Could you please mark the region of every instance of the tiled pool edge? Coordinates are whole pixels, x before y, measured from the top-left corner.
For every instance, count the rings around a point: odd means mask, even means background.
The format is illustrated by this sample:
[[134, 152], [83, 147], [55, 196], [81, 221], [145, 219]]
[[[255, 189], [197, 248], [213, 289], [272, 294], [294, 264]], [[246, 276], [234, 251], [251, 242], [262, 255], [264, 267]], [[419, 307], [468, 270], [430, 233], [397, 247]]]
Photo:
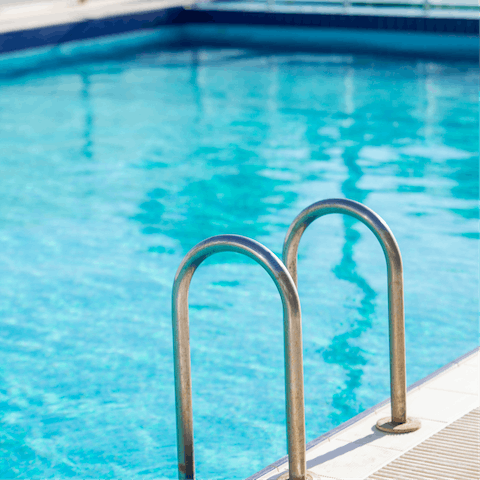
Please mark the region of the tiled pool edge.
[[[332, 437], [363, 419], [373, 414], [390, 403], [390, 398], [388, 398], [366, 410], [335, 428], [311, 441], [307, 445], [307, 451], [320, 444], [327, 441]], [[477, 347], [452, 361], [420, 380], [414, 383], [407, 388], [407, 395], [420, 388], [426, 383], [442, 374], [457, 364], [480, 352], [480, 347]], [[277, 461], [271, 464], [260, 471], [249, 477], [245, 480], [257, 480], [270, 473], [274, 474], [276, 469], [288, 461], [288, 457], [284, 456]], [[407, 404], [408, 407], [408, 399]]]
[[[45, 20], [45, 25], [4, 31], [0, 27], [0, 54], [8, 53], [33, 48], [60, 44], [145, 30], [155, 31], [158, 27], [171, 26], [178, 29], [176, 44], [180, 46], [216, 45], [223, 46], [288, 49], [358, 53], [372, 53], [406, 55], [474, 61], [478, 62], [478, 21], [465, 19], [414, 19], [410, 18], [336, 15], [272, 14], [245, 12], [215, 12], [182, 8], [181, 0], [167, 7], [146, 11], [138, 6], [139, 12], [122, 13], [121, 3], [117, 14], [113, 12], [82, 18], [80, 13], [77, 21], [55, 23], [51, 20]], [[283, 33], [280, 37], [275, 33], [274, 28], [282, 29]], [[247, 28], [251, 30], [247, 36], [244, 32]]]
[[164, 9], [145, 12], [140, 12], [124, 15], [86, 19], [76, 22], [48, 25], [29, 29], [10, 31], [0, 33], [0, 55], [33, 48], [62, 44], [75, 41], [111, 36], [144, 30], [153, 29], [163, 26], [173, 24], [182, 11], [182, 7], [172, 7]]
[[205, 7], [201, 4], [195, 9], [185, 11], [182, 16], [189, 23], [204, 23], [254, 25], [299, 26], [309, 28], [327, 28], [361, 29], [371, 31], [379, 30], [420, 32], [478, 35], [479, 31], [479, 20], [452, 18], [414, 17], [406, 15], [385, 16], [381, 14], [375, 15], [343, 14], [331, 13], [265, 12], [222, 10], [208, 9], [208, 2]]
[[[370, 475], [365, 480], [384, 480], [397, 477], [399, 472], [406, 472], [410, 480], [423, 480], [427, 478], [435, 478], [442, 480], [480, 478], [480, 406], [472, 410], [431, 436], [396, 459]], [[447, 451], [443, 448], [448, 444]]]

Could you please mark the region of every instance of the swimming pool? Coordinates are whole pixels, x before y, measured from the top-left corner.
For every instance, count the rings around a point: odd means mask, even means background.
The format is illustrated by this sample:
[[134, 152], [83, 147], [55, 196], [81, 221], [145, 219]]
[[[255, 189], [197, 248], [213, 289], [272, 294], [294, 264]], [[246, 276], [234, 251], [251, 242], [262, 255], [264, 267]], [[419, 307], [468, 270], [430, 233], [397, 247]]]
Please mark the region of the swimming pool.
[[[115, 54], [97, 61], [78, 61], [54, 48], [43, 54], [49, 68], [28, 70], [35, 57], [17, 57], [21, 70], [2, 73], [0, 84], [0, 179], [1, 350], [0, 478], [176, 478], [176, 450], [170, 305], [172, 279], [184, 254], [199, 241], [214, 234], [235, 233], [256, 238], [280, 256], [284, 234], [299, 210], [322, 198], [345, 197], [368, 204], [386, 220], [398, 240], [404, 259], [407, 365], [409, 385], [478, 344], [478, 68], [474, 65], [361, 56], [269, 52], [246, 49], [175, 49], [137, 48], [134, 34]], [[195, 274], [190, 291], [190, 305], [197, 471], [201, 479], [244, 478], [285, 454], [282, 308], [274, 284], [260, 266], [238, 255], [222, 254], [207, 260]], [[299, 249], [299, 289], [303, 314], [307, 441], [321, 434], [389, 395], [386, 284], [386, 268], [381, 247], [366, 227], [348, 218], [329, 216], [314, 223], [305, 234]]]

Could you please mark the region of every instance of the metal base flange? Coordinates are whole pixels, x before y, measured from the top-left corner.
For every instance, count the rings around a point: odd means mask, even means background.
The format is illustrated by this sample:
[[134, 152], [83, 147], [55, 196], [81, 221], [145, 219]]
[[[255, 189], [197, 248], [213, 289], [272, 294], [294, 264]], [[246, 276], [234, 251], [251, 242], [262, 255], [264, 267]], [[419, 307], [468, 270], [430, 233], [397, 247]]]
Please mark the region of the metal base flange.
[[[305, 479], [308, 480], [320, 480], [321, 478], [320, 476], [310, 471], [306, 471], [306, 474]], [[284, 474], [277, 478], [277, 480], [289, 480], [289, 472], [284, 473]]]
[[395, 434], [400, 434], [409, 433], [420, 429], [421, 425], [420, 420], [413, 418], [407, 418], [407, 422], [403, 423], [392, 422], [391, 417], [386, 417], [377, 421], [376, 426], [379, 431]]

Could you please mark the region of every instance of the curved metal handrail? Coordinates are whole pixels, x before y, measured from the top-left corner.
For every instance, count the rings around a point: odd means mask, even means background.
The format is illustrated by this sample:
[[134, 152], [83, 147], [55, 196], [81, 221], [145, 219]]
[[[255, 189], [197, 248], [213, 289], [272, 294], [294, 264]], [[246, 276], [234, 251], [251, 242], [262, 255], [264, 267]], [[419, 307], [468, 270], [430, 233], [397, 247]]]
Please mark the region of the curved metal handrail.
[[191, 279], [196, 269], [206, 258], [215, 253], [229, 251], [245, 254], [259, 263], [267, 272], [274, 281], [280, 294], [283, 306], [284, 324], [285, 372], [286, 396], [287, 440], [289, 463], [289, 480], [306, 480], [304, 394], [301, 319], [300, 301], [294, 282], [282, 262], [268, 249], [261, 244], [246, 237], [235, 235], [219, 235], [200, 242], [186, 255], [177, 271], [173, 285], [172, 308], [177, 425], [178, 470], [180, 480], [195, 478], [191, 374], [188, 308], [188, 293]]
[[299, 243], [305, 229], [316, 219], [328, 214], [336, 213], [349, 215], [361, 221], [373, 232], [381, 244], [387, 262], [388, 282], [390, 365], [391, 404], [392, 409], [391, 422], [388, 418], [380, 420], [377, 425], [381, 430], [398, 433], [404, 433], [421, 428], [418, 420], [407, 418], [406, 409], [406, 381], [403, 282], [403, 268], [401, 254], [395, 238], [385, 221], [371, 209], [358, 202], [346, 199], [329, 199], [314, 203], [302, 211], [294, 220], [290, 226], [285, 238], [283, 250], [283, 261], [297, 286], [297, 255]]

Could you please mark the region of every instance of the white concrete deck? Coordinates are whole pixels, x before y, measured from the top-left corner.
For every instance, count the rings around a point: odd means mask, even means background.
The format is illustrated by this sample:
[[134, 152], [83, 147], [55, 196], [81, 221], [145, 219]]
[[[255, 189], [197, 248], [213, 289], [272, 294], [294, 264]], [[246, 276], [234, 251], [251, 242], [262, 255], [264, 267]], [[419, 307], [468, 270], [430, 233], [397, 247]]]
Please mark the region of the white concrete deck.
[[[371, 475], [480, 405], [480, 353], [478, 349], [467, 357], [454, 362], [445, 370], [409, 391], [407, 398], [407, 416], [420, 419], [422, 423], [421, 429], [413, 433], [394, 435], [380, 432], [375, 428], [376, 420], [390, 415], [390, 403], [384, 405], [368, 414], [354, 423], [326, 438], [307, 449], [307, 469], [319, 475], [322, 480], [364, 480]], [[272, 480], [277, 478], [288, 470], [288, 463], [283, 463], [258, 476], [253, 476], [250, 480]], [[398, 480], [405, 480], [406, 476], [399, 475]]]
[[129, 14], [151, 12], [174, 7], [187, 6], [193, 4], [195, 0], [88, 0], [83, 3], [73, 0], [57, 0], [45, 1], [41, 1], [5, 3], [0, 4], [0, 33], [4, 33], [80, 22], [88, 20], [123, 16]]
[[478, 480], [480, 476], [480, 408], [476, 408], [440, 431], [386, 466], [369, 476], [367, 480], [389, 480], [400, 477], [404, 480]]

